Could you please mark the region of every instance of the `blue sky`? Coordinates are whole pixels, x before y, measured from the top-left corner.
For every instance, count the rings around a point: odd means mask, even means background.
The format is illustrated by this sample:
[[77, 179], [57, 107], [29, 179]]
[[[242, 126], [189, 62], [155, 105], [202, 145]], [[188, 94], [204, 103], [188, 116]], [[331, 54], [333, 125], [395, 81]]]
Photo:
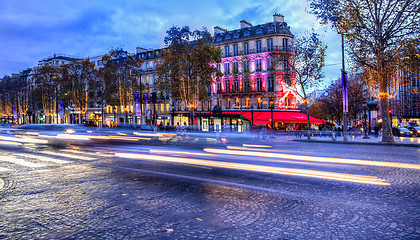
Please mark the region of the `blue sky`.
[[339, 77], [341, 57], [340, 48], [341, 40], [338, 34], [334, 32], [327, 26], [320, 26], [314, 16], [308, 14], [308, 3], [304, 0], [264, 0], [260, 1], [250, 0], [209, 0], [205, 1], [199, 0], [132, 0], [0, 0], [0, 77], [13, 73], [18, 73], [27, 68], [37, 65], [38, 61], [56, 53], [61, 53], [81, 57], [92, 57], [106, 53], [112, 48], [122, 47], [131, 52], [135, 52], [135, 47], [158, 48], [163, 47], [163, 40], [167, 29], [174, 25], [181, 26], [188, 25], [192, 29], [197, 29], [205, 27], [212, 33], [214, 25], [232, 30], [240, 27], [240, 21], [244, 19], [255, 25], [272, 21], [272, 15], [276, 12], [283, 14], [293, 33], [298, 34], [313, 27], [323, 36], [324, 41], [328, 46], [325, 71], [325, 83]]

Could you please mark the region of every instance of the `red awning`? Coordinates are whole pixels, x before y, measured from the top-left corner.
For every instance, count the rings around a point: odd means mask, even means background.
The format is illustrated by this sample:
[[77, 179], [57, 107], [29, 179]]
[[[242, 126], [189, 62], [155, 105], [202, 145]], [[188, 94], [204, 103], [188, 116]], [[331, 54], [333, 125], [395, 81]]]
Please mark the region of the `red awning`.
[[[307, 123], [307, 115], [303, 113], [297, 112], [275, 112], [274, 110], [273, 114], [273, 118], [274, 122], [293, 123]], [[247, 111], [245, 112], [244, 110], [243, 115], [244, 117], [251, 121], [253, 118], [254, 124], [258, 125], [271, 123], [270, 122], [271, 116], [271, 112], [267, 111], [262, 112], [256, 111], [253, 112], [253, 117], [251, 112]], [[310, 121], [311, 123], [320, 124], [324, 124], [327, 122], [324, 120], [318, 119], [310, 116]], [[240, 114], [240, 112], [227, 112], [223, 111], [223, 113], [232, 114]]]

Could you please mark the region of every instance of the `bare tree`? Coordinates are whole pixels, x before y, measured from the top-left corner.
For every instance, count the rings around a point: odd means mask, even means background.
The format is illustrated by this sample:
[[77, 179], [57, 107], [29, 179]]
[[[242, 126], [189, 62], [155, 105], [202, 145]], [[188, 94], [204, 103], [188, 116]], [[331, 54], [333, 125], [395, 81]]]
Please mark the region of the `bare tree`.
[[407, 58], [412, 57], [404, 52], [411, 41], [418, 41], [420, 32], [420, 2], [415, 0], [310, 0], [311, 4], [311, 12], [326, 23], [332, 16], [338, 16], [335, 27], [337, 31], [343, 34], [347, 40], [353, 61], [362, 68], [362, 78], [371, 89], [376, 89], [377, 96], [380, 100], [380, 104], [383, 123], [383, 129], [382, 142], [394, 142], [391, 129], [389, 109], [389, 100], [397, 93], [388, 91], [391, 89], [395, 89], [401, 80], [401, 71], [404, 71], [407, 66]]

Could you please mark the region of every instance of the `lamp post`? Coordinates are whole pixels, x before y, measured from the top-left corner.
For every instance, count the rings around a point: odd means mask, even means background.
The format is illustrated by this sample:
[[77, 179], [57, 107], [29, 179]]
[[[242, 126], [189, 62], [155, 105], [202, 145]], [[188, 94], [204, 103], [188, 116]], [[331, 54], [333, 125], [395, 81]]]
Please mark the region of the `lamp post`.
[[271, 128], [273, 131], [274, 127], [274, 123], [273, 114], [274, 104], [272, 103], [270, 104], [271, 116]]
[[365, 106], [364, 104], [363, 110], [364, 108], [364, 130], [365, 128], [363, 139], [370, 139], [368, 135], [367, 124], [366, 119], [367, 121], [367, 115], [366, 111], [368, 106], [366, 102], [362, 103], [365, 104], [367, 105]]
[[[342, 32], [338, 32], [341, 36], [342, 59], [342, 68], [341, 72], [342, 84], [343, 104], [343, 140], [344, 142], [348, 141], [348, 137], [347, 134], [348, 130], [347, 123], [348, 101], [347, 84], [347, 74], [345, 70], [344, 46], [344, 33]], [[330, 19], [334, 24], [338, 21], [339, 17], [337, 16], [331, 16]]]
[[253, 117], [254, 113], [253, 109], [253, 105], [251, 105], [250, 109], [251, 107], [251, 119], [252, 117], [251, 122], [251, 128], [253, 128]]

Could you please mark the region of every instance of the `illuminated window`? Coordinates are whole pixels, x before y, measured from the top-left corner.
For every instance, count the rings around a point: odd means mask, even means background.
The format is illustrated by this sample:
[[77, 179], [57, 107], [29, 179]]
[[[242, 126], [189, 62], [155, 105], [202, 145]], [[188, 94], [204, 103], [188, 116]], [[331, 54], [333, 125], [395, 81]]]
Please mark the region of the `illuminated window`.
[[231, 92], [230, 89], [230, 82], [231, 81], [227, 80], [225, 82], [225, 91], [226, 93], [230, 93]]
[[162, 102], [160, 112], [163, 113], [165, 112], [165, 107], [163, 103]]
[[256, 71], [261, 71], [262, 69], [262, 59], [256, 59], [255, 61], [256, 67]]
[[290, 106], [290, 100], [287, 96], [287, 98], [285, 98], [285, 106], [288, 107]]
[[248, 108], [250, 104], [250, 98], [245, 98], [245, 104]]
[[220, 97], [218, 100], [218, 104], [221, 108], [222, 106], [222, 99]]
[[260, 77], [258, 77], [256, 81], [256, 90], [254, 91], [261, 92], [262, 90], [262, 78]]
[[258, 98], [257, 99], [258, 103], [257, 101], [258, 104], [257, 107], [258, 109], [262, 109], [262, 98], [260, 97]]
[[235, 98], [235, 106], [240, 106], [240, 103], [239, 98]]
[[231, 100], [232, 99], [228, 98], [226, 100], [226, 109], [230, 109]]

